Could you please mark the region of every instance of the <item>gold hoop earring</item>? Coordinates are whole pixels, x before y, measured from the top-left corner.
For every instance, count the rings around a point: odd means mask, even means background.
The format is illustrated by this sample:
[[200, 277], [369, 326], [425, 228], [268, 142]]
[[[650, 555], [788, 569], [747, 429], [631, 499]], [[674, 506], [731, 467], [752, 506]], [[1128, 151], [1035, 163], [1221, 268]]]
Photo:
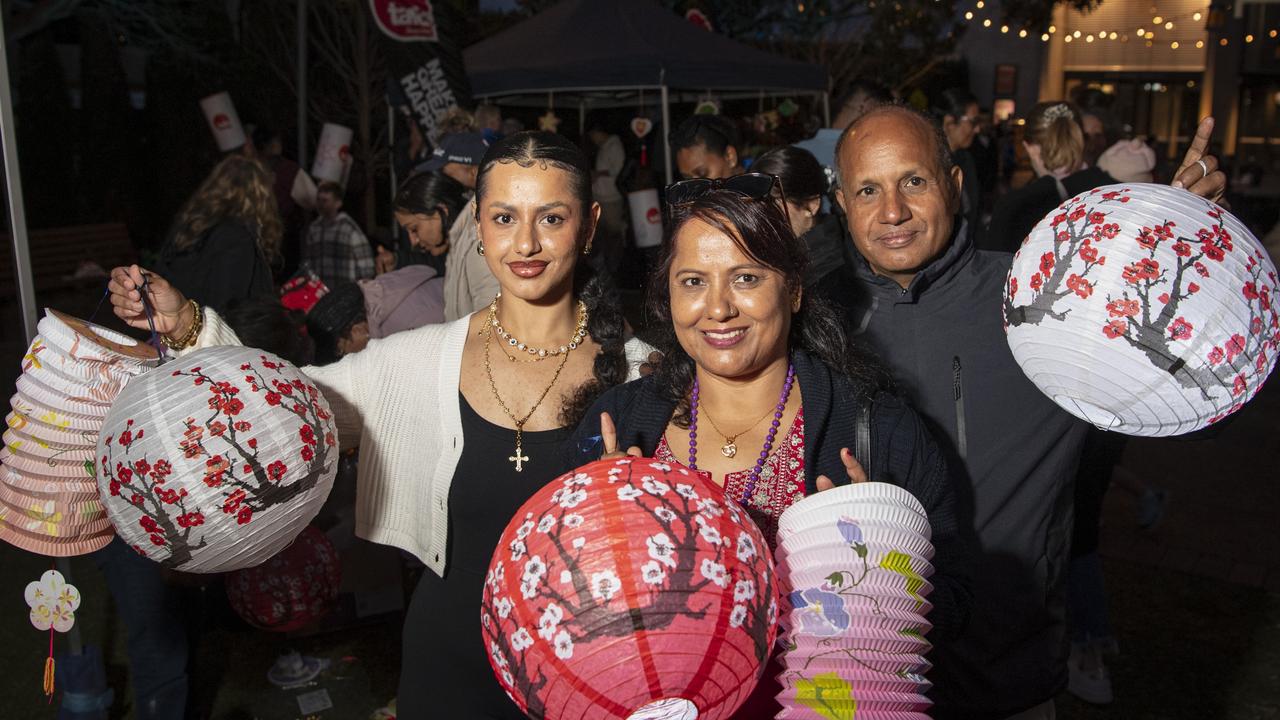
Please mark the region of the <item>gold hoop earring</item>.
[[486, 256], [485, 255], [485, 251], [484, 247], [482, 243], [478, 243], [476, 249], [477, 254], [482, 257]]

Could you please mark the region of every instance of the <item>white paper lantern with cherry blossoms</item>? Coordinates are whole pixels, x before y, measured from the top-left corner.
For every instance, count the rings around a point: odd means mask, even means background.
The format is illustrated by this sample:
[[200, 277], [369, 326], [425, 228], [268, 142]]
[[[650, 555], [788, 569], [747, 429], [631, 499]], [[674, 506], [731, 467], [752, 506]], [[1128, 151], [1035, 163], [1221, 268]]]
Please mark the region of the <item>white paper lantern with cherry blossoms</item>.
[[313, 383], [295, 367], [269, 353], [246, 347], [217, 347], [196, 351], [131, 382], [113, 403], [98, 442], [98, 481], [104, 506], [119, 535], [138, 552], [168, 567], [188, 572], [220, 572], [258, 565], [283, 549], [312, 521], [329, 493], [339, 463], [336, 430], [329, 407]]
[[1280, 299], [1276, 270], [1264, 249], [1240, 221], [1214, 203], [1182, 190], [1151, 184], [1105, 186], [1073, 197], [1043, 219], [1025, 240], [1012, 265], [1005, 290], [1004, 311], [1007, 338], [1014, 357], [1032, 382], [1064, 409], [1098, 427], [1132, 435], [1163, 436], [1195, 431], [1236, 411], [1258, 391], [1275, 364], [1280, 326], [1276, 304]]

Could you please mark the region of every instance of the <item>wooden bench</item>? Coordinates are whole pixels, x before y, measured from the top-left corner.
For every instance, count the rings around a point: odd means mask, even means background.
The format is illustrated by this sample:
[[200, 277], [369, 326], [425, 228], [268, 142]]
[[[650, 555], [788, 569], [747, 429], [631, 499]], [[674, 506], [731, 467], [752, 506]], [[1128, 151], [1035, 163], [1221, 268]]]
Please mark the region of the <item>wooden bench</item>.
[[[105, 289], [105, 279], [76, 279], [74, 275], [82, 262], [94, 262], [108, 272], [114, 267], [135, 262], [137, 255], [126, 227], [121, 222], [35, 230], [29, 232], [29, 247], [35, 292], [39, 294], [100, 283]], [[16, 300], [18, 291], [11, 240], [7, 233], [0, 236], [4, 247], [0, 252], [0, 302]]]

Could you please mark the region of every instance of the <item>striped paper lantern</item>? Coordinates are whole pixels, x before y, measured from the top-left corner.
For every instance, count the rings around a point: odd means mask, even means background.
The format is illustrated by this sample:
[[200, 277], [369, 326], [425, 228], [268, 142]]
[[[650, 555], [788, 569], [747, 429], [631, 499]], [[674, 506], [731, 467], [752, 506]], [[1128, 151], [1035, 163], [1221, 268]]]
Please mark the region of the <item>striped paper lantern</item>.
[[140, 553], [171, 568], [188, 572], [221, 572], [258, 565], [279, 552], [314, 518], [329, 492], [338, 464], [336, 430], [328, 405], [313, 383], [288, 362], [257, 349], [225, 346], [197, 350], [131, 382], [112, 405], [97, 447], [98, 482], [103, 504], [119, 536]]
[[498, 544], [486, 579], [481, 617], [483, 635], [494, 672], [509, 696], [532, 718], [697, 718], [708, 720], [730, 717], [755, 687], [775, 639], [777, 607], [772, 562], [763, 535], [742, 509], [725, 498], [720, 488], [683, 467], [639, 458], [598, 461], [557, 479], [534, 495], [511, 520]]
[[1197, 430], [1234, 412], [1255, 395], [1275, 364], [1280, 325], [1276, 304], [1280, 297], [1276, 270], [1264, 249], [1240, 221], [1217, 205], [1185, 191], [1155, 184], [1103, 186], [1068, 200], [1036, 226], [1015, 257], [1005, 289], [1004, 306], [1007, 339], [1013, 355], [1031, 381], [1062, 408], [1100, 428], [1140, 436], [1174, 435]]
[[98, 432], [113, 400], [129, 381], [156, 366], [157, 351], [111, 330], [50, 310], [37, 326], [38, 333], [24, 356], [16, 393], [11, 399], [0, 456], [0, 538], [27, 551], [53, 556], [70, 556], [88, 553], [104, 547], [114, 535], [98, 496], [94, 460]]
[[887, 483], [858, 483], [835, 488], [807, 497], [788, 508], [779, 519], [777, 560], [780, 582], [787, 599], [783, 620], [783, 669], [778, 678], [783, 689], [777, 698], [784, 710], [776, 717], [810, 720], [838, 718], [880, 718], [888, 720], [927, 718], [929, 684], [924, 675], [930, 667], [925, 655], [931, 647], [925, 636], [932, 627], [926, 618], [931, 607], [926, 598], [931, 591], [932, 559], [931, 531], [923, 506], [906, 490]]

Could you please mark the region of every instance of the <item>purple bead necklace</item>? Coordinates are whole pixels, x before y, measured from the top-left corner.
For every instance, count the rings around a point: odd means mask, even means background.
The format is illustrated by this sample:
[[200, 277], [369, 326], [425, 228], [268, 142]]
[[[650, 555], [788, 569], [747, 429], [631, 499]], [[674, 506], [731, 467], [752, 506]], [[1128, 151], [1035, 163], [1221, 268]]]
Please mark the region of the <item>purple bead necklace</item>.
[[[787, 374], [779, 399], [771, 426], [767, 433], [763, 448], [751, 472], [740, 503], [745, 506], [754, 492], [764, 465], [770, 453], [783, 416], [794, 381], [794, 366], [789, 363]], [[689, 461], [688, 466], [697, 471], [697, 425], [699, 398], [699, 383], [696, 375], [692, 387], [690, 403], [689, 446]]]

